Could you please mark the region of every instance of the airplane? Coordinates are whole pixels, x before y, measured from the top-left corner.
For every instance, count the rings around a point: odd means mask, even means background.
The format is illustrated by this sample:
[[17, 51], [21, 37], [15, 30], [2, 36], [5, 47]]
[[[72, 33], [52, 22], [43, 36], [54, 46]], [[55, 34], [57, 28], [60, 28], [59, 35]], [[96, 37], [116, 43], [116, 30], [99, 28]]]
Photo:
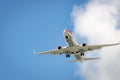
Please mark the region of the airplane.
[[68, 57], [69, 59], [70, 55], [75, 55], [73, 56], [77, 59], [68, 61], [69, 62], [81, 62], [89, 60], [101, 59], [99, 58], [90, 58], [84, 57], [84, 53], [88, 51], [91, 51], [100, 49], [104, 47], [114, 46], [115, 45], [119, 45], [120, 43], [120, 42], [118, 43], [112, 44], [108, 44], [94, 45], [88, 45], [85, 43], [84, 43], [81, 45], [79, 45], [77, 41], [72, 32], [67, 29], [64, 29], [63, 33], [65, 40], [67, 44], [67, 46], [66, 47], [58, 46], [57, 49], [43, 52], [35, 52], [34, 50], [34, 54], [38, 54], [36, 55], [43, 54], [54, 54], [52, 55], [61, 54], [65, 54], [67, 59]]

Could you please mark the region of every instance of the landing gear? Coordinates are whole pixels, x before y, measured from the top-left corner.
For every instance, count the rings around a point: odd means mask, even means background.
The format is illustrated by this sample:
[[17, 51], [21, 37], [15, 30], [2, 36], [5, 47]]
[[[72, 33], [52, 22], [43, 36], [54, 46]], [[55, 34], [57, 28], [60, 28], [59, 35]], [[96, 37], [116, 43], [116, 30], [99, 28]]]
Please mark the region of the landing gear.
[[70, 55], [68, 54], [67, 53], [66, 58], [70, 58]]
[[82, 56], [84, 56], [84, 53], [79, 54]]

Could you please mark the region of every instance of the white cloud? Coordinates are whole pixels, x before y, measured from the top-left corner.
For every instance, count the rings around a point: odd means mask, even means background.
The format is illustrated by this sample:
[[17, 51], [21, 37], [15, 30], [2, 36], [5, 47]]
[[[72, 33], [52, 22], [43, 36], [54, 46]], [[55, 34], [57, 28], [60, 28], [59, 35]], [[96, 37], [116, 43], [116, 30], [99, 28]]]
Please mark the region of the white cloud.
[[[74, 24], [74, 32], [80, 36], [81, 37], [85, 37], [88, 39], [88, 43], [94, 44], [111, 43], [117, 42], [120, 41], [120, 28], [117, 27], [119, 27], [120, 15], [120, 0], [90, 0], [85, 6], [85, 7], [78, 6], [74, 6], [73, 8], [72, 17]], [[101, 51], [100, 49], [101, 56], [100, 54], [101, 59], [97, 61], [92, 61], [86, 62], [82, 64], [78, 64], [79, 68], [79, 73], [86, 77], [87, 80], [119, 80], [120, 78], [119, 73], [120, 75], [120, 45], [118, 46], [116, 46], [102, 49]]]

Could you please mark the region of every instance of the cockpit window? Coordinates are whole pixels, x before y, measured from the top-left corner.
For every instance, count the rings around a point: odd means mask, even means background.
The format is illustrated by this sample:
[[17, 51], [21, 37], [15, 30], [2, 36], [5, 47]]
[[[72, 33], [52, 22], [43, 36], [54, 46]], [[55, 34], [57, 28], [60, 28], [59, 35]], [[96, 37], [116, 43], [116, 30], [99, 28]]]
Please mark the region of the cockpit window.
[[66, 39], [68, 39], [68, 36], [65, 36]]

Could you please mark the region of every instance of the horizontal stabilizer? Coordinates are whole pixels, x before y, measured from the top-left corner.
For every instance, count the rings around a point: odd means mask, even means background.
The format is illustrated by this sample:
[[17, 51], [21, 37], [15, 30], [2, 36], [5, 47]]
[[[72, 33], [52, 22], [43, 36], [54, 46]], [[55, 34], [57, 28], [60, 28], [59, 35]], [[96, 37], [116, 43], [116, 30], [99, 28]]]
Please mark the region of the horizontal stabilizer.
[[99, 58], [84, 58], [84, 60], [71, 60], [67, 62], [81, 62], [91, 60], [101, 59]]
[[67, 62], [78, 62], [78, 60], [70, 60]]
[[85, 61], [90, 60], [101, 59], [99, 58], [84, 58]]

